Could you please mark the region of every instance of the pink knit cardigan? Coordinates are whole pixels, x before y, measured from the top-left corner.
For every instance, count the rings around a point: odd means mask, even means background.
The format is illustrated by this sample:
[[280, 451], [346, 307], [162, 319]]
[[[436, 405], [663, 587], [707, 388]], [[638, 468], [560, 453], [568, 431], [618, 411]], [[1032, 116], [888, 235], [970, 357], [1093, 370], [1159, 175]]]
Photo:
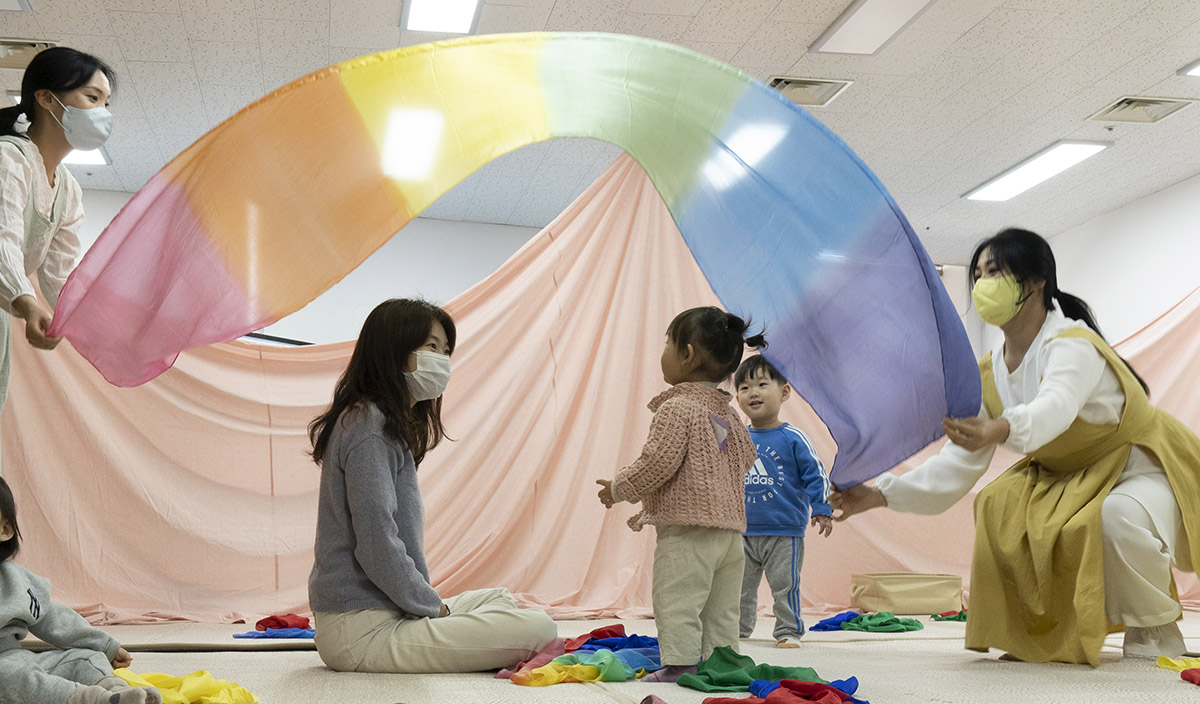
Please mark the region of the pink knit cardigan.
[[635, 532], [645, 524], [700, 526], [745, 531], [744, 476], [756, 460], [756, 452], [748, 431], [730, 405], [731, 396], [726, 392], [702, 383], [686, 382], [676, 385], [653, 398], [647, 407], [654, 413], [648, 438], [638, 459], [617, 473], [612, 486], [621, 501], [643, 502], [643, 510], [628, 521]]

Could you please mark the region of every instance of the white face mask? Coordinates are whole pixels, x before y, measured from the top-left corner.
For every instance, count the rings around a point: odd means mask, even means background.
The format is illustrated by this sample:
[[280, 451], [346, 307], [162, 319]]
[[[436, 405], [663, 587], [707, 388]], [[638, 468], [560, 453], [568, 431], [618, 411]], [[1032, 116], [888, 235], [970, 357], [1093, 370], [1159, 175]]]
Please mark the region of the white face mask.
[[443, 394], [449, 382], [451, 371], [451, 364], [449, 356], [426, 350], [418, 350], [414, 352], [417, 359], [417, 369], [412, 372], [405, 371], [404, 374], [409, 392], [415, 401], [420, 401], [435, 399]]
[[64, 109], [62, 119], [55, 118], [63, 128], [66, 139], [73, 148], [82, 151], [89, 151], [99, 148], [108, 140], [113, 128], [113, 117], [107, 108], [100, 106], [89, 109], [81, 109], [65, 105], [55, 95], [55, 99]]

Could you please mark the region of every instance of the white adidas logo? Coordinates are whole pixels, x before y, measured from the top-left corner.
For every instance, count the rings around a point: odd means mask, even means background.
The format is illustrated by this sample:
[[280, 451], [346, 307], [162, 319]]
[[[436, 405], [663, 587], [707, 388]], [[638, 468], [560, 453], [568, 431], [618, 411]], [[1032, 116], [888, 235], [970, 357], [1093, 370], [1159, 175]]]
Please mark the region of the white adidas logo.
[[745, 485], [760, 485], [775, 486], [774, 478], [770, 476], [761, 458], [757, 458], [752, 469], [745, 474]]

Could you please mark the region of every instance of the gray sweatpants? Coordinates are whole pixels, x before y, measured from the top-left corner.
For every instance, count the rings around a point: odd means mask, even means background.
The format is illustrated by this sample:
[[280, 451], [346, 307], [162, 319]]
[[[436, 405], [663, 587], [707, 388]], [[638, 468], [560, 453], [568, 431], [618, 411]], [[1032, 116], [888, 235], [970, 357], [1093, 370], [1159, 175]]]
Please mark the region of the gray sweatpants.
[[746, 555], [741, 600], [740, 637], [749, 637], [753, 632], [757, 618], [757, 595], [764, 571], [774, 599], [774, 613], [776, 620], [772, 636], [777, 640], [785, 638], [799, 638], [806, 630], [801, 616], [800, 575], [804, 554], [804, 539], [799, 537], [781, 536], [743, 536], [743, 546]]
[[104, 653], [92, 650], [82, 649], [53, 650], [37, 653], [18, 647], [0, 652], [0, 704], [66, 704], [76, 690], [76, 684], [94, 685], [104, 678], [112, 675], [112, 668]]

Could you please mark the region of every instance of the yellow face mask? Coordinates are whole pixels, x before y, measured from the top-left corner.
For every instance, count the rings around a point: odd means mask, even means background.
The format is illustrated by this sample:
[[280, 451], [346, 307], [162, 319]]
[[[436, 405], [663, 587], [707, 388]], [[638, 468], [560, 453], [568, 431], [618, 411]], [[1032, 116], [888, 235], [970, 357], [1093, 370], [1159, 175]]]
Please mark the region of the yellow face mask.
[[1023, 296], [1022, 286], [1012, 274], [1000, 277], [977, 279], [972, 291], [972, 298], [976, 309], [982, 321], [999, 327], [1010, 321], [1020, 310], [1027, 296]]

